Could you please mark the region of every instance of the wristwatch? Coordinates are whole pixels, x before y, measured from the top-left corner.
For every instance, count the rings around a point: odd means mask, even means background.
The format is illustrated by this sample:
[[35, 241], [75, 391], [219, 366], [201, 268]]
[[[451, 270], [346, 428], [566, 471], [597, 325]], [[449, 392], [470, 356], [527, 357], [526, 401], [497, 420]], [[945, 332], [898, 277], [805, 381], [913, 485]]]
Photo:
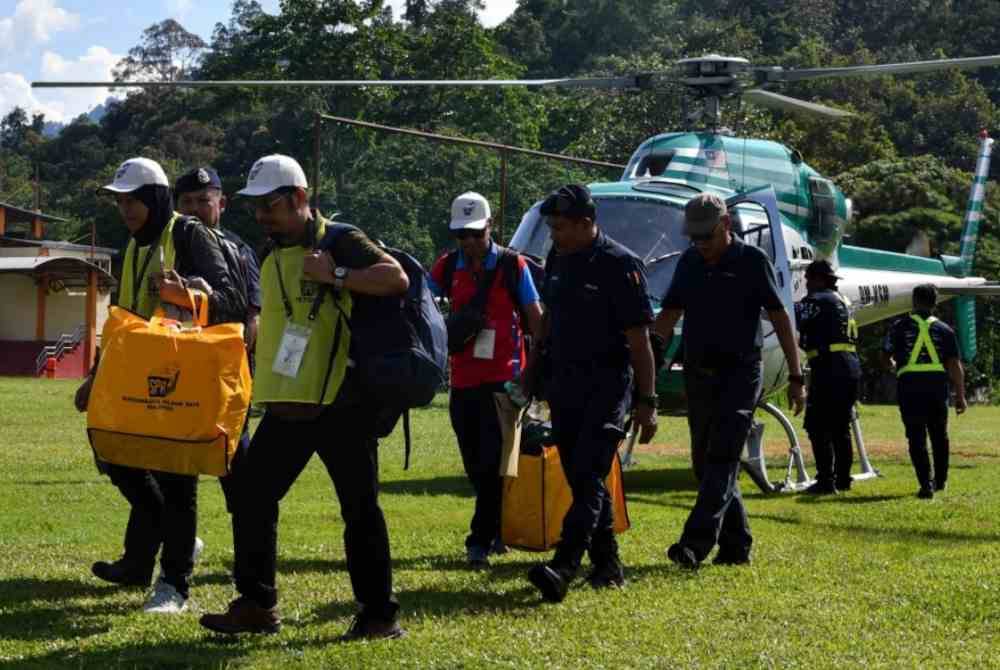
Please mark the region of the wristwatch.
[[788, 375], [788, 381], [797, 383], [804, 386], [805, 380], [804, 376], [800, 374], [800, 375]]
[[643, 396], [643, 395], [638, 396], [637, 401], [638, 403], [646, 405], [654, 409], [656, 409], [658, 405], [658, 395], [654, 393], [655, 394], [647, 395]]
[[348, 274], [348, 268], [341, 266], [337, 266], [334, 271], [334, 277], [333, 286], [338, 290], [342, 289]]

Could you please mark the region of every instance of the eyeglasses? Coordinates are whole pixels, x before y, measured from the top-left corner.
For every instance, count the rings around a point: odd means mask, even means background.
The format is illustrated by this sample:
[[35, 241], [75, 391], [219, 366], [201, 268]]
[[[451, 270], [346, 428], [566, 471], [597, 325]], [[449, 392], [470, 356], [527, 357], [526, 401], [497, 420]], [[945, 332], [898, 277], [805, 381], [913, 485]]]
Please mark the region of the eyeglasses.
[[269, 199], [262, 197], [249, 199], [244, 206], [245, 210], [251, 215], [255, 215], [259, 211], [265, 213], [270, 212], [278, 202], [285, 198], [286, 194], [281, 194]]
[[485, 229], [481, 230], [475, 230], [461, 229], [453, 232], [453, 236], [458, 240], [475, 239], [482, 239], [485, 235]]

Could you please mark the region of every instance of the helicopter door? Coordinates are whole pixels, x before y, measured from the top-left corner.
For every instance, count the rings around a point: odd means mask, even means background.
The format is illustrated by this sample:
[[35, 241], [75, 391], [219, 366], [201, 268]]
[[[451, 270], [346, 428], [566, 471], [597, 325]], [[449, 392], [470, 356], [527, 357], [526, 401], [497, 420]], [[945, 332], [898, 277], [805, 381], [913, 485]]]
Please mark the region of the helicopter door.
[[771, 259], [775, 269], [776, 279], [782, 300], [794, 325], [794, 314], [791, 267], [785, 243], [782, 224], [775, 193], [772, 187], [768, 186], [729, 198], [726, 203], [733, 222], [733, 231], [746, 243], [762, 249]]

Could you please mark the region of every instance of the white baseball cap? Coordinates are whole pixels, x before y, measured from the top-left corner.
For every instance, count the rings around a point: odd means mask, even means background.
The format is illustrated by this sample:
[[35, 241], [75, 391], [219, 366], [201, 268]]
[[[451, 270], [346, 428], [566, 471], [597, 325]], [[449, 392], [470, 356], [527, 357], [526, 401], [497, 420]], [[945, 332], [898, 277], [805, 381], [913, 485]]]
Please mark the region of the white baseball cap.
[[138, 157], [127, 160], [117, 169], [113, 182], [98, 189], [102, 191], [109, 191], [117, 193], [130, 193], [146, 185], [159, 185], [169, 187], [168, 179], [163, 169], [157, 162], [150, 159]]
[[258, 159], [249, 171], [246, 187], [238, 192], [237, 195], [255, 197], [269, 194], [282, 187], [296, 187], [307, 189], [308, 185], [304, 171], [296, 160], [288, 156], [278, 154], [274, 154]]
[[454, 199], [451, 208], [451, 220], [449, 229], [453, 231], [458, 230], [483, 230], [487, 225], [491, 217], [491, 211], [489, 203], [485, 197], [475, 192], [466, 192]]

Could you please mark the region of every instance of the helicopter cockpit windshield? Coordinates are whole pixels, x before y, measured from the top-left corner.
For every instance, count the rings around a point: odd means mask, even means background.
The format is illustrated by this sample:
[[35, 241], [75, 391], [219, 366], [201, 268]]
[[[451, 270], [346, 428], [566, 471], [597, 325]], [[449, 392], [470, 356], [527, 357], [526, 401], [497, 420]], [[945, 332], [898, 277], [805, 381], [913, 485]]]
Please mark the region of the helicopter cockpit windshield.
[[[649, 296], [658, 303], [668, 288], [679, 257], [690, 245], [690, 241], [683, 233], [683, 210], [680, 205], [660, 200], [632, 197], [596, 198], [597, 220], [602, 230], [612, 238], [627, 247], [644, 261], [647, 269]], [[536, 203], [524, 216], [511, 242], [512, 248], [545, 259], [551, 247], [548, 227], [539, 212], [540, 203]]]

